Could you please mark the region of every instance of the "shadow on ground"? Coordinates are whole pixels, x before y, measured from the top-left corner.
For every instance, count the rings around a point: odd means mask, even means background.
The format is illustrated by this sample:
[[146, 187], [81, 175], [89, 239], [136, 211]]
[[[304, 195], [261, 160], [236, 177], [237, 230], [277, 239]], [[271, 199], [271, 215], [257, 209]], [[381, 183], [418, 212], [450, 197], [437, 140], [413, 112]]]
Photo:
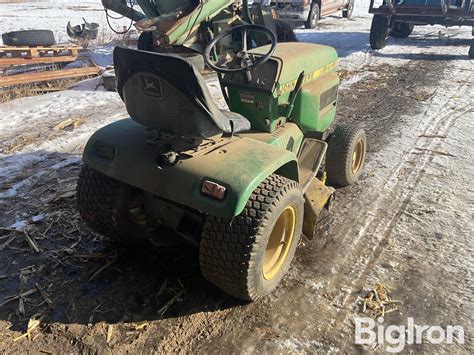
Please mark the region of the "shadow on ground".
[[[411, 60], [420, 60], [437, 61], [459, 59], [469, 60], [467, 54], [472, 40], [468, 38], [454, 38], [450, 37], [441, 39], [437, 36], [431, 37], [423, 37], [414, 35], [406, 39], [400, 39], [390, 38], [386, 48], [388, 48], [392, 45], [409, 46], [420, 48], [420, 52], [407, 52], [393, 53], [392, 49], [389, 54], [385, 51], [374, 51], [370, 48], [369, 39], [369, 32], [328, 32], [302, 32], [297, 34], [298, 39], [302, 42], [315, 43], [331, 46], [337, 49], [339, 57], [345, 57], [357, 52], [372, 52], [377, 57], [402, 59]], [[421, 53], [423, 49], [427, 49], [440, 46], [453, 47], [466, 47], [465, 55]]]
[[[0, 320], [10, 320], [12, 330], [25, 331], [29, 318], [38, 313], [46, 317], [46, 321], [67, 324], [94, 324], [104, 321], [108, 323], [148, 321], [176, 317], [197, 312], [221, 310], [241, 304], [220, 291], [203, 279], [199, 270], [198, 250], [190, 246], [159, 248], [149, 244], [134, 248], [119, 247], [89, 229], [81, 220], [75, 208], [74, 190], [81, 163], [77, 156], [42, 151], [25, 154], [19, 154], [0, 159], [0, 166], [11, 166], [12, 160], [24, 161], [23, 173], [13, 172], [1, 187], [4, 198], [0, 200], [0, 222], [3, 227], [0, 231]], [[26, 234], [33, 240], [39, 250], [35, 251], [28, 241]], [[15, 222], [16, 231], [9, 227]]]

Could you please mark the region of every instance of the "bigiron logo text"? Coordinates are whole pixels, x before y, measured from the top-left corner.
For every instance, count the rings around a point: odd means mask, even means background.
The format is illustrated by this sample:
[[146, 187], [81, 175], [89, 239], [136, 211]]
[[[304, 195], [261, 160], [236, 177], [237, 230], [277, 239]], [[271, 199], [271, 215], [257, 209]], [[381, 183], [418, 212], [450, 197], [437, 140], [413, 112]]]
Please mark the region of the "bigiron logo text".
[[416, 325], [414, 319], [409, 317], [406, 325], [389, 325], [385, 327], [382, 323], [384, 322], [384, 318], [380, 316], [377, 320], [378, 325], [373, 318], [355, 317], [355, 344], [362, 345], [368, 345], [379, 344], [385, 346], [386, 352], [396, 353], [400, 352], [405, 348], [406, 344], [420, 344], [424, 343], [435, 344], [452, 344], [455, 342], [459, 344], [464, 344], [464, 328], [459, 325], [449, 325], [444, 328], [438, 325]]

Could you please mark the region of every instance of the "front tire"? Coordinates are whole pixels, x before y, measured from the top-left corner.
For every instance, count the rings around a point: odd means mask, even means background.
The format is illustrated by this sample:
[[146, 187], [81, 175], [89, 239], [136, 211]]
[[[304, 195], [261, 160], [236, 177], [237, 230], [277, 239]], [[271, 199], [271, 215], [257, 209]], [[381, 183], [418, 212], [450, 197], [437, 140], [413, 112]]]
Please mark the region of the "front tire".
[[382, 15], [376, 14], [373, 17], [371, 26], [370, 35], [370, 44], [372, 49], [376, 50], [384, 48], [386, 46], [388, 35], [388, 19]]
[[77, 184], [77, 208], [83, 220], [96, 231], [118, 243], [127, 245], [140, 243], [147, 240], [146, 227], [143, 206], [143, 195], [140, 190], [102, 174], [86, 165], [83, 165], [79, 177]]
[[305, 28], [308, 29], [314, 29], [317, 27], [320, 16], [320, 9], [319, 4], [316, 3], [312, 5], [307, 21], [305, 23]]
[[281, 176], [273, 174], [261, 183], [254, 191], [241, 214], [236, 217], [228, 218], [209, 216], [204, 225], [200, 248], [200, 260], [201, 270], [205, 278], [228, 294], [240, 299], [254, 301], [266, 295], [275, 289], [289, 268], [301, 236], [304, 210], [304, 199], [298, 183]]
[[333, 133], [329, 138], [328, 147], [326, 158], [326, 168], [328, 183], [334, 186], [343, 187], [354, 184], [359, 178], [362, 173], [365, 162], [367, 142], [364, 130], [348, 125], [338, 125]]
[[392, 37], [401, 39], [404, 38], [408, 38], [409, 36], [412, 32], [414, 28], [414, 25], [409, 23], [399, 22], [395, 22], [395, 23], [390, 31], [389, 35]]
[[343, 18], [351, 19], [353, 14], [354, 8], [354, 0], [351, 0], [347, 6], [347, 7], [342, 10], [342, 14]]

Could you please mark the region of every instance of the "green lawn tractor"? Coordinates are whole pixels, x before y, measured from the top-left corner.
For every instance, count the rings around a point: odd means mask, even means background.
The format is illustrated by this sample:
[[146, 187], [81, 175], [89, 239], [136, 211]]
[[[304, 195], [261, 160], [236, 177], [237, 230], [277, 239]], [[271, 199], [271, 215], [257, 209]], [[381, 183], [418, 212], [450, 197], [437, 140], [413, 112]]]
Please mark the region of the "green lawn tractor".
[[[211, 96], [205, 83], [195, 67], [179, 57], [118, 47], [114, 53], [118, 92], [125, 104], [130, 117], [107, 125], [93, 134], [86, 146], [77, 189], [78, 206], [82, 219], [97, 231], [117, 242], [126, 244], [151, 241], [155, 246], [186, 242], [198, 246], [201, 271], [205, 278], [230, 295], [245, 300], [256, 300], [274, 290], [290, 266], [302, 234], [311, 239], [319, 227], [319, 217], [329, 207], [334, 196], [334, 186], [344, 186], [354, 183], [362, 173], [366, 152], [366, 138], [363, 130], [346, 126], [330, 127], [335, 119], [339, 80], [335, 70], [338, 58], [335, 49], [323, 45], [299, 43], [278, 43], [275, 33], [260, 25], [241, 25], [222, 32], [211, 41], [204, 52], [207, 65], [218, 73], [230, 111], [219, 109]], [[215, 48], [231, 36], [240, 47], [216, 57]], [[254, 47], [254, 38], [266, 36], [270, 45]]]

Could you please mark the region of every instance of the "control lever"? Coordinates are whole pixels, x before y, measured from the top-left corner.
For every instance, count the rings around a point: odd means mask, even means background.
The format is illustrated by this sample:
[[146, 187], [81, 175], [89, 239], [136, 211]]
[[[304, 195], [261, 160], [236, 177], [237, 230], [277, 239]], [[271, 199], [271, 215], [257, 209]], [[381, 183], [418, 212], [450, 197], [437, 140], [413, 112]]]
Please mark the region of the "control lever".
[[305, 73], [306, 72], [302, 71], [299, 76], [296, 83], [295, 87], [292, 92], [291, 92], [289, 97], [288, 104], [286, 112], [286, 119], [290, 117], [293, 110], [295, 101], [298, 94], [303, 84]]

